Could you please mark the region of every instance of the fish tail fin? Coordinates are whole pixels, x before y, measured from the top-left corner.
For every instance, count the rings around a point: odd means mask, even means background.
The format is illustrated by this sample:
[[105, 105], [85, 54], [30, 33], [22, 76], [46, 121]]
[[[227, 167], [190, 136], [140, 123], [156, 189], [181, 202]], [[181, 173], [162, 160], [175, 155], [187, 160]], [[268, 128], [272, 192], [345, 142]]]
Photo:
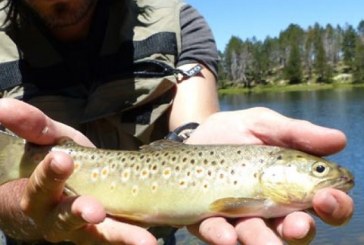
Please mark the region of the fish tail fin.
[[0, 131], [0, 185], [10, 181], [16, 179], [20, 178], [20, 167], [22, 156], [23, 156], [25, 143], [24, 140], [8, 133]]

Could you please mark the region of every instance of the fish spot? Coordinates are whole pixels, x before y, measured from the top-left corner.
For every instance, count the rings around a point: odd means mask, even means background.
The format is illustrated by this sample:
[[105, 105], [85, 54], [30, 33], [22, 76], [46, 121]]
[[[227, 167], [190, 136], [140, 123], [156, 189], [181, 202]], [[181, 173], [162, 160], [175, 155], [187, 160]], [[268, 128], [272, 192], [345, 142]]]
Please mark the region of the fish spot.
[[215, 154], [215, 152], [214, 151], [210, 151], [210, 154], [211, 156]]
[[277, 157], [277, 160], [282, 160], [283, 157], [280, 155]]
[[182, 162], [185, 162], [183, 163], [187, 162], [188, 159], [185, 157], [182, 159]]
[[99, 177], [99, 170], [97, 169], [93, 169], [91, 172], [91, 181], [94, 182], [98, 181]]
[[138, 186], [134, 185], [132, 188], [132, 195], [135, 196], [138, 194], [139, 190]]
[[246, 167], [246, 164], [244, 163], [241, 164], [242, 167]]
[[182, 188], [186, 188], [188, 185], [188, 181], [184, 179], [183, 179], [179, 181], [179, 187]]
[[125, 169], [121, 174], [121, 178], [122, 182], [127, 182], [129, 179], [131, 174], [130, 173], [130, 169]]
[[172, 162], [174, 162], [178, 159], [176, 158], [178, 157], [174, 156], [171, 158]]
[[200, 152], [197, 154], [201, 157], [204, 155], [202, 154], [204, 153]]
[[195, 176], [198, 178], [200, 178], [204, 176], [204, 169], [201, 167], [197, 167], [195, 171]]
[[236, 153], [240, 155], [242, 152], [241, 150], [238, 150]]
[[203, 187], [205, 190], [209, 188], [209, 184], [208, 183], [204, 183], [203, 186]]
[[235, 170], [233, 168], [230, 172], [231, 175], [234, 175], [235, 174]]
[[224, 165], [225, 161], [223, 158], [221, 161], [220, 159], [220, 165]]
[[117, 167], [117, 164], [115, 163], [111, 163], [110, 168], [111, 171], [115, 171]]
[[109, 168], [110, 167], [106, 166], [101, 170], [101, 177], [102, 179], [106, 179], [108, 177], [109, 173]]
[[110, 188], [111, 191], [114, 191], [116, 188], [116, 183], [114, 182], [112, 182]]
[[181, 171], [179, 170], [181, 169], [179, 165], [177, 165], [176, 167], [175, 165], [175, 170], [177, 171]]
[[157, 183], [153, 183], [151, 187], [152, 192], [156, 192], [158, 188], [158, 184]]
[[192, 158], [190, 162], [193, 166], [195, 164], [195, 160], [193, 159]]
[[170, 168], [167, 168], [163, 170], [162, 175], [165, 179], [169, 179], [171, 176], [172, 172]]
[[208, 165], [209, 161], [206, 159], [204, 159], [203, 163], [205, 164], [203, 165]]
[[81, 168], [82, 164], [79, 162], [74, 162], [74, 172], [78, 172]]
[[155, 163], [154, 166], [153, 164], [151, 168], [152, 172], [156, 173], [154, 172], [158, 171], [158, 167]]
[[142, 178], [140, 179], [144, 179], [148, 178], [149, 174], [149, 173], [148, 169], [144, 168], [141, 172], [140, 177]]
[[237, 179], [236, 181], [235, 179], [233, 182], [233, 185], [237, 185], [238, 183]]
[[95, 155], [91, 155], [90, 159], [91, 157], [91, 160], [95, 160]]
[[208, 170], [207, 174], [210, 178], [212, 175], [212, 171], [210, 170]]

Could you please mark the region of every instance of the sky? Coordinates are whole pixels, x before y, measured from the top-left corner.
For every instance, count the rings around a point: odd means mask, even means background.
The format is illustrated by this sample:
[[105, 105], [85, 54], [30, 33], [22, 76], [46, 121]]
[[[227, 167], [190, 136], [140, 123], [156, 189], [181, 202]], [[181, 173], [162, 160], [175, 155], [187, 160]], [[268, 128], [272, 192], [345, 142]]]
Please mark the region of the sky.
[[233, 35], [239, 37], [243, 40], [254, 37], [263, 41], [267, 36], [274, 37], [278, 37], [280, 32], [286, 29], [291, 23], [296, 24], [305, 29], [318, 23], [322, 26], [329, 24], [335, 26], [339, 25], [343, 27], [349, 24], [356, 28], [361, 20], [364, 20], [364, 0], [184, 0], [188, 3], [195, 7], [205, 18], [213, 32], [219, 50], [223, 52], [229, 40]]

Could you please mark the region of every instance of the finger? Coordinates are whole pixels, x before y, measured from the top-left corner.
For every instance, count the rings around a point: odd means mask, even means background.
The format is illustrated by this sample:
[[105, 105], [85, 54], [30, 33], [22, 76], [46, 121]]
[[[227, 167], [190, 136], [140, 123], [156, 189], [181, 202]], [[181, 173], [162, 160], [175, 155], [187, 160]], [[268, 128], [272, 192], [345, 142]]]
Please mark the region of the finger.
[[276, 234], [270, 229], [262, 219], [258, 218], [246, 218], [248, 219], [243, 219], [237, 223], [236, 227], [236, 231], [238, 235], [239, 241], [245, 244], [253, 244], [257, 245], [264, 244], [283, 244], [280, 238], [278, 238]]
[[72, 197], [68, 198], [55, 208], [52, 212], [47, 223], [47, 232], [45, 237], [48, 241], [55, 242], [61, 241], [66, 239], [73, 240], [81, 234], [79, 230], [80, 229], [87, 225], [97, 224], [101, 222], [105, 219], [106, 215], [105, 211], [101, 204], [92, 197], [81, 196], [79, 197]]
[[342, 150], [346, 144], [346, 137], [341, 131], [315, 125], [307, 121], [292, 119], [284, 116], [271, 110], [264, 108], [256, 108], [253, 110], [261, 110], [256, 112], [257, 117], [254, 126], [251, 127], [254, 135], [263, 140], [265, 144], [282, 146], [294, 148], [317, 155], [328, 155]]
[[344, 224], [348, 222], [353, 214], [354, 206], [353, 200], [345, 193], [339, 190], [333, 189], [324, 189], [319, 191], [314, 197], [313, 202], [313, 207], [317, 215], [325, 222], [331, 225], [339, 226]]
[[68, 177], [73, 171], [73, 163], [70, 157], [63, 153], [57, 153], [53, 152], [48, 154], [42, 162], [37, 167], [29, 179], [21, 201], [21, 207], [23, 211], [31, 216], [36, 216], [32, 218], [38, 218], [42, 219], [42, 214], [47, 213], [51, 209], [62, 199], [65, 182]]
[[60, 137], [70, 137], [78, 143], [83, 145], [87, 145], [91, 146], [92, 144], [89, 140], [78, 131], [68, 126], [55, 121], [46, 116], [42, 111], [24, 102], [15, 99], [5, 98], [0, 100], [0, 122], [2, 125], [21, 137], [31, 142], [39, 144], [55, 144]]
[[140, 245], [158, 245], [156, 238], [144, 228], [119, 221], [108, 217], [101, 223], [97, 225], [91, 225], [87, 226], [81, 231], [73, 234], [71, 240], [77, 244], [121, 244]]
[[314, 239], [316, 232], [316, 228], [315, 223], [312, 217], [306, 213], [302, 212], [295, 212], [290, 214], [283, 218], [275, 219], [272, 226], [282, 238], [290, 244], [308, 244]]
[[210, 218], [203, 221], [199, 224], [188, 227], [188, 230], [193, 234], [209, 244], [230, 245], [230, 244], [235, 245], [237, 242], [237, 237], [236, 232], [233, 226], [227, 222], [224, 218], [216, 217]]

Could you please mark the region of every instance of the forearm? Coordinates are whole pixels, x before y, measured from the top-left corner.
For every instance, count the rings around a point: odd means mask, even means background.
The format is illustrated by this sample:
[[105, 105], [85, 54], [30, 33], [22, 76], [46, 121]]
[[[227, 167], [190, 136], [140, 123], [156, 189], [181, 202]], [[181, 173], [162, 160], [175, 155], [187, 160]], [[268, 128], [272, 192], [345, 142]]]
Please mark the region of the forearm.
[[[177, 127], [190, 122], [196, 122], [201, 123], [209, 116], [219, 110], [218, 98], [217, 96], [216, 81], [214, 75], [206, 68], [204, 68], [199, 76], [192, 77], [188, 79], [182, 80], [177, 84], [177, 90], [172, 107], [169, 124], [170, 130], [173, 130]], [[179, 69], [188, 70], [196, 64], [190, 64], [179, 67]]]
[[7, 235], [15, 239], [29, 241], [34, 240], [38, 240], [42, 239], [42, 237], [37, 230], [35, 225], [30, 218], [25, 215], [22, 211], [20, 205], [21, 197], [24, 189], [28, 179], [22, 179], [3, 184], [0, 187], [0, 195], [3, 201], [0, 202], [0, 229]]

